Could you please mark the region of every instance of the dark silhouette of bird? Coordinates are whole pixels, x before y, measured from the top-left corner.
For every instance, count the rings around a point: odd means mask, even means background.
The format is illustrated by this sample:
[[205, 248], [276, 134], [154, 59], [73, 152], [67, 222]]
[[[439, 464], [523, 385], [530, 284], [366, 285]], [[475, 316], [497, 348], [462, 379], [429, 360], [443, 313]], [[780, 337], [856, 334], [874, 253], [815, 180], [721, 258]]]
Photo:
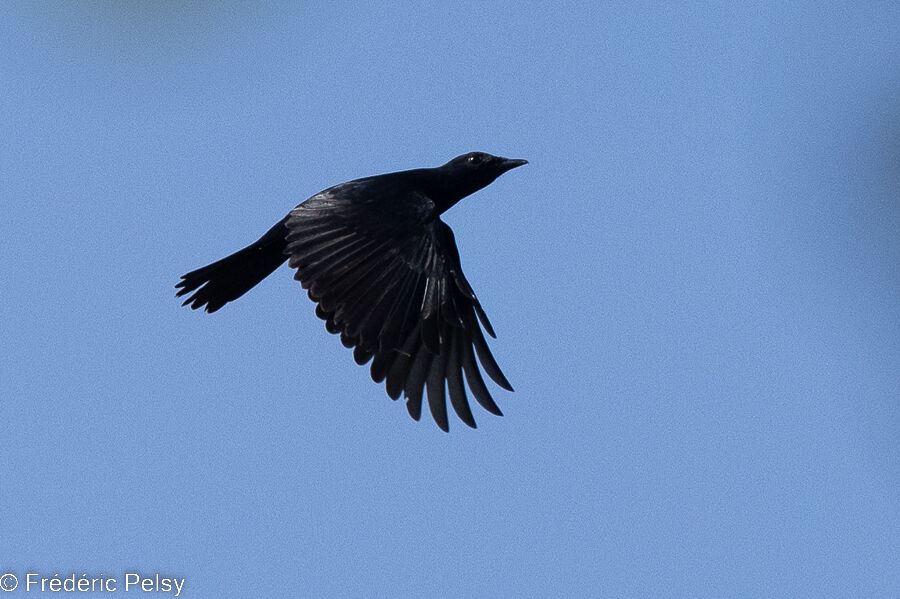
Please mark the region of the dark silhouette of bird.
[[337, 334], [360, 366], [372, 361], [369, 374], [376, 383], [385, 382], [388, 395], [394, 400], [405, 394], [409, 414], [418, 421], [425, 393], [430, 411], [440, 429], [449, 430], [446, 397], [460, 419], [471, 428], [476, 426], [462, 378], [478, 403], [491, 414], [503, 415], [488, 390], [475, 359], [498, 386], [513, 391], [491, 353], [482, 332], [497, 336], [463, 272], [452, 230], [439, 216], [467, 196], [491, 184], [499, 175], [528, 162], [473, 152], [456, 157], [440, 167], [409, 170], [356, 179], [325, 189], [302, 202], [254, 243], [225, 258], [181, 276], [176, 296], [191, 294], [182, 304], [212, 312], [245, 294], [286, 260], [316, 306], [316, 313], [330, 333]]

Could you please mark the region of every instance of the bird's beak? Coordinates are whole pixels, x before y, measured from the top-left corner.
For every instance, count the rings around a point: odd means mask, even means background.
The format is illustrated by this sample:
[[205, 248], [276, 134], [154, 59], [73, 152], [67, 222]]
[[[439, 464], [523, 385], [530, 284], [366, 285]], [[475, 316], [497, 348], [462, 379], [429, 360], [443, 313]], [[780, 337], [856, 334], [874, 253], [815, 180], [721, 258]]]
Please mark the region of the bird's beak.
[[523, 159], [515, 159], [501, 158], [499, 165], [501, 172], [506, 172], [514, 168], [524, 165], [528, 163], [528, 161]]

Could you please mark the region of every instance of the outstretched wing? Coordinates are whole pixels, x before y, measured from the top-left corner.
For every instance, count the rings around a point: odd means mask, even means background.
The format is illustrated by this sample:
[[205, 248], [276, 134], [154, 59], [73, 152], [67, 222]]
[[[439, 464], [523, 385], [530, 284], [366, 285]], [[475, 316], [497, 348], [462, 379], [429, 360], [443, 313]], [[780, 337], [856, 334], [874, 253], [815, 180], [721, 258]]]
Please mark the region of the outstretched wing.
[[372, 206], [348, 189], [341, 191], [339, 187], [314, 196], [293, 210], [287, 219], [287, 248], [290, 266], [298, 270], [294, 276], [317, 304], [316, 312], [331, 333], [340, 334], [343, 345], [354, 350], [355, 361], [362, 366], [372, 360], [371, 375], [375, 382], [385, 381], [388, 395], [394, 399], [405, 393], [409, 414], [418, 421], [425, 394], [434, 420], [445, 432], [448, 428], [446, 396], [460, 419], [472, 428], [476, 426], [467, 398], [463, 377], [478, 403], [491, 413], [503, 415], [488, 391], [477, 364], [475, 356], [488, 376], [504, 389], [513, 390], [489, 350], [481, 327], [492, 336], [496, 336], [477, 298], [463, 274], [452, 230], [435, 216], [432, 201], [420, 193], [401, 194], [388, 205]]

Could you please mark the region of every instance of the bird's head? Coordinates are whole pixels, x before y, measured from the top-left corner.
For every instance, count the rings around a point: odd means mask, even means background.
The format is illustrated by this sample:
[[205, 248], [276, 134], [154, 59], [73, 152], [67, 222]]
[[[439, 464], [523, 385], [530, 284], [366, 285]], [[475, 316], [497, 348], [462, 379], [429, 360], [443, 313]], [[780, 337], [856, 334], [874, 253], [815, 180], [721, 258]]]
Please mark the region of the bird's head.
[[463, 198], [487, 186], [504, 173], [514, 168], [527, 164], [527, 160], [504, 158], [481, 152], [471, 152], [456, 157], [441, 167], [440, 170], [444, 172], [446, 191], [449, 197], [448, 208]]

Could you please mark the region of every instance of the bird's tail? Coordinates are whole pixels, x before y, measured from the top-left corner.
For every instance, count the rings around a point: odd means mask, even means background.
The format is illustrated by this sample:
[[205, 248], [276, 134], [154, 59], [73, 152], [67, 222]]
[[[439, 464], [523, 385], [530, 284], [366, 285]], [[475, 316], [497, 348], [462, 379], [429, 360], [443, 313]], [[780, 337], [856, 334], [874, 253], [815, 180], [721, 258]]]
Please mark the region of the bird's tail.
[[254, 243], [223, 259], [183, 275], [180, 282], [176, 285], [178, 297], [195, 292], [182, 303], [194, 309], [202, 308], [211, 313], [219, 309], [225, 304], [240, 297], [270, 274], [288, 258], [285, 254], [287, 227], [285, 217]]

